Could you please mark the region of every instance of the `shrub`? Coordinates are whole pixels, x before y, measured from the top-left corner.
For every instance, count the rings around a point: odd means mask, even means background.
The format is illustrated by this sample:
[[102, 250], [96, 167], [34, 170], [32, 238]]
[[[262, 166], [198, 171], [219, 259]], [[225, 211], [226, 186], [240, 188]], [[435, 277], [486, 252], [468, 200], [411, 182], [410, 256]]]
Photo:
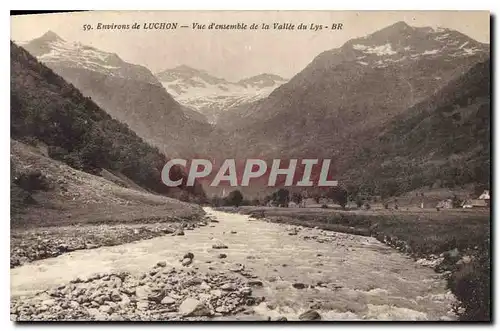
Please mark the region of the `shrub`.
[[490, 310], [491, 291], [490, 284], [490, 266], [489, 245], [485, 244], [471, 263], [463, 265], [459, 270], [452, 274], [448, 282], [449, 287], [457, 298], [461, 302], [460, 306], [464, 309], [461, 311], [459, 306], [455, 306], [455, 310], [459, 315], [460, 320], [465, 321], [491, 321]]
[[243, 197], [242, 193], [238, 190], [233, 190], [235, 191], [230, 192], [230, 194], [226, 197], [225, 202], [226, 205], [239, 207], [243, 201]]
[[37, 170], [30, 170], [23, 172], [19, 172], [14, 175], [13, 182], [23, 189], [28, 192], [34, 192], [32, 191], [42, 190], [46, 191], [50, 189], [50, 185], [45, 175], [42, 174], [40, 170], [36, 169]]
[[363, 200], [361, 198], [357, 197], [356, 200], [356, 204], [358, 208], [361, 208], [363, 204]]

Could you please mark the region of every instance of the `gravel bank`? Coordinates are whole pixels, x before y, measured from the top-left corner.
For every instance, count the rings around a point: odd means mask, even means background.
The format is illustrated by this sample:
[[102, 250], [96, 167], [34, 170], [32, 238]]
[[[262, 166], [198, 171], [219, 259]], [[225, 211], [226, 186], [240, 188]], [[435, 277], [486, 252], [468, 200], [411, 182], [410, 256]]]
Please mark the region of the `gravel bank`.
[[252, 296], [252, 288], [245, 278], [233, 274], [216, 272], [202, 273], [192, 269], [191, 267], [179, 269], [167, 267], [165, 262], [159, 261], [157, 265], [141, 275], [135, 276], [125, 272], [106, 274], [97, 274], [85, 279], [76, 279], [70, 282], [39, 293], [33, 296], [16, 298], [11, 301], [11, 320], [18, 321], [147, 321], [170, 320], [174, 321], [191, 320], [202, 320], [239, 314], [243, 315], [253, 313], [251, 307], [262, 302], [265, 298]]
[[169, 235], [184, 235], [185, 231], [193, 230], [195, 227], [206, 226], [211, 220], [206, 217], [201, 217], [197, 220], [184, 221], [180, 219], [176, 222], [167, 222], [144, 224], [82, 225], [77, 225], [57, 227], [44, 227], [26, 230], [11, 230], [11, 249], [10, 268], [18, 266], [37, 260], [58, 256], [62, 254], [78, 250], [87, 249], [92, 249], [104, 246], [114, 246], [135, 241], [149, 239], [160, 236]]

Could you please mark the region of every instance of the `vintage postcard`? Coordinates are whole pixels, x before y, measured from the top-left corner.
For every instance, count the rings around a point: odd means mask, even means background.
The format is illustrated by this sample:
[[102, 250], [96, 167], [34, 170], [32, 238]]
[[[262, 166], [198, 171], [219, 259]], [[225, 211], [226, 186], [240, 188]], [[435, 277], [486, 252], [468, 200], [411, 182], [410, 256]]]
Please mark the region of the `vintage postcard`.
[[484, 11], [88, 11], [59, 13], [11, 14], [10, 136], [11, 140], [10, 234], [11, 320], [19, 322], [46, 321], [471, 321], [491, 322], [490, 258], [491, 140], [490, 12]]

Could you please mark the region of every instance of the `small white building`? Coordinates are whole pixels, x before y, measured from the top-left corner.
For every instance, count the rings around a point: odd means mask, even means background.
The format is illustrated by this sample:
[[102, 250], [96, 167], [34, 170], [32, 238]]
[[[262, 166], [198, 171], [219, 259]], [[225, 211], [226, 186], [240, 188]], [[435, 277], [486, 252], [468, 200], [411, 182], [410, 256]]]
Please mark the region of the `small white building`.
[[490, 195], [489, 190], [485, 190], [479, 197], [478, 199], [483, 200], [490, 200]]

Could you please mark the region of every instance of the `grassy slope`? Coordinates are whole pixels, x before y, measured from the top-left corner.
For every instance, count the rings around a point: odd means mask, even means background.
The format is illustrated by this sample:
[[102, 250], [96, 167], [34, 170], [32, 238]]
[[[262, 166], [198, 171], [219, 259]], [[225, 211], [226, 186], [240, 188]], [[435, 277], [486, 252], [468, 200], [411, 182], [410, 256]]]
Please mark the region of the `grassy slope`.
[[[11, 183], [11, 268], [33, 261], [53, 257], [76, 250], [118, 245], [138, 240], [143, 240], [176, 232], [185, 227], [189, 228], [199, 225], [204, 213], [199, 205], [187, 203], [164, 196], [152, 194], [143, 190], [139, 190], [123, 181], [119, 185], [107, 179], [74, 169], [64, 163], [44, 156], [38, 148], [13, 140], [11, 140], [11, 162], [14, 171], [13, 178], [36, 178], [29, 183], [43, 184], [36, 187]], [[28, 177], [24, 174], [30, 174], [34, 171], [40, 175]]]
[[104, 178], [71, 168], [62, 162], [54, 160], [41, 154], [39, 150], [31, 146], [12, 140], [11, 145], [11, 161], [17, 173], [21, 173], [34, 169], [39, 170], [44, 177], [48, 189], [24, 192], [31, 195], [32, 203], [23, 203], [12, 199], [11, 222], [12, 227], [39, 226], [84, 223], [141, 222], [163, 218], [190, 218], [203, 214], [202, 209], [197, 205], [187, 203], [163, 196], [157, 195], [118, 185]]

